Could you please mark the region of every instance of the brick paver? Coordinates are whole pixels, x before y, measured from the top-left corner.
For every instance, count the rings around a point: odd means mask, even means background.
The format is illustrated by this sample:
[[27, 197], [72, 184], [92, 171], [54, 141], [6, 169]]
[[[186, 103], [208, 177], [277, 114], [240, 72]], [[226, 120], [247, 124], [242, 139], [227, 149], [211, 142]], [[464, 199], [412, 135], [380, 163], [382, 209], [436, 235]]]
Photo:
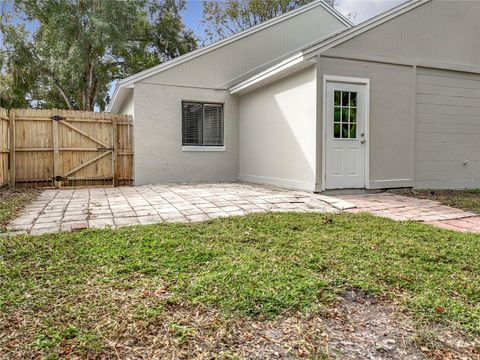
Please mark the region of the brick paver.
[[401, 221], [410, 220], [424, 222], [439, 227], [447, 229], [465, 232], [480, 232], [480, 218], [477, 214], [461, 210], [444, 205], [436, 201], [411, 197], [407, 197], [389, 193], [381, 193], [377, 194], [343, 195], [338, 197], [354, 205], [357, 207], [347, 210], [353, 212], [368, 212], [378, 216], [386, 217], [395, 220]]
[[45, 190], [35, 200], [25, 207], [20, 216], [9, 224], [8, 229], [13, 232], [37, 234], [52, 232], [78, 230], [89, 228], [117, 227], [141, 224], [152, 224], [162, 222], [195, 222], [221, 217], [243, 215], [254, 212], [283, 212], [287, 211], [306, 212], [333, 212], [354, 206], [343, 200], [315, 194], [240, 183], [219, 183], [217, 184], [170, 185], [150, 185], [131, 187], [107, 188], [65, 189], [60, 190], [54, 189]]

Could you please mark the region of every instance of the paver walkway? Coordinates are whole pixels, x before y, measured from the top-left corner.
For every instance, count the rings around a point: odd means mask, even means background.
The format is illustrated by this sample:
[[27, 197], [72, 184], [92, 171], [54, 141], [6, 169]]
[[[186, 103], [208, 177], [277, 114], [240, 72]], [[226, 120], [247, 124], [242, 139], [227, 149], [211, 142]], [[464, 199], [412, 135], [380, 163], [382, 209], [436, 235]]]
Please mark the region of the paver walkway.
[[170, 185], [150, 185], [133, 187], [48, 190], [43, 191], [39, 197], [24, 208], [21, 215], [9, 224], [8, 229], [13, 232], [37, 234], [51, 232], [77, 230], [87, 228], [115, 227], [140, 224], [151, 224], [165, 221], [178, 222], [201, 221], [219, 217], [242, 215], [253, 212], [282, 211], [332, 212], [353, 206], [340, 199], [315, 194], [240, 183], [219, 183], [217, 184]]
[[353, 212], [368, 212], [378, 216], [381, 216], [400, 221], [405, 220], [421, 221], [438, 227], [465, 232], [480, 232], [480, 218], [477, 214], [461, 210], [444, 205], [436, 201], [411, 197], [407, 197], [389, 193], [381, 193], [377, 194], [343, 195], [338, 197], [357, 206], [347, 211]]

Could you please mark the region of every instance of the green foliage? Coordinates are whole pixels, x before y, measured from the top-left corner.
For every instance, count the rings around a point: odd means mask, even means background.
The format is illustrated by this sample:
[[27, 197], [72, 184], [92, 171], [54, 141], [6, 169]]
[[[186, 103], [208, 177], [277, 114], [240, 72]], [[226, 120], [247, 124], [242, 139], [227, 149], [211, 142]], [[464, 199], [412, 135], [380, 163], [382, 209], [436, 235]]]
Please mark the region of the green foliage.
[[[390, 299], [409, 311], [419, 321], [444, 323], [453, 329], [458, 328], [476, 335], [480, 334], [480, 261], [480, 239], [478, 235], [452, 232], [413, 222], [397, 222], [365, 214], [330, 215], [328, 223], [322, 214], [258, 214], [194, 224], [164, 224], [117, 229], [6, 238], [0, 238], [0, 308], [6, 320], [14, 313], [24, 321], [37, 349], [53, 349], [68, 341], [78, 352], [82, 348], [92, 353], [91, 343], [98, 347], [98, 338], [108, 338], [110, 331], [126, 332], [128, 328], [162, 315], [163, 309], [184, 301], [217, 309], [226, 317], [249, 317], [272, 318], [285, 312], [312, 311], [329, 304], [338, 291], [346, 287], [355, 287]], [[191, 335], [192, 329], [176, 322], [167, 326], [180, 343]], [[120, 328], [112, 330], [111, 322], [116, 322]]]
[[[228, 0], [224, 1], [210, 0], [202, 0], [203, 4], [203, 22], [205, 26], [206, 34], [209, 41], [213, 41], [224, 38], [294, 9], [313, 1], [311, 0]], [[335, 0], [328, 0], [331, 2], [335, 3]]]
[[85, 110], [104, 109], [108, 100], [108, 90], [112, 81], [132, 74], [192, 50], [197, 46], [192, 33], [184, 28], [180, 14], [185, 5], [183, 0], [132, 0], [128, 1], [108, 0], [43, 0], [16, 0], [10, 17], [2, 19], [1, 29], [3, 37], [1, 59], [3, 84], [0, 95], [1, 105], [6, 107], [25, 106], [48, 108], [55, 107]]

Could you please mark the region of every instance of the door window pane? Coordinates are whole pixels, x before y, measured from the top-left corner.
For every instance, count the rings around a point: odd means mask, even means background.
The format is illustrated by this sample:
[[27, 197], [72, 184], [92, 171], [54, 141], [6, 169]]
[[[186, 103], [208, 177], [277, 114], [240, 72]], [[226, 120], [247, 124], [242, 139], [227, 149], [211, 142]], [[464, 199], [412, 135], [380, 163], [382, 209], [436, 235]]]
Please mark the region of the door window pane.
[[349, 106], [352, 107], [356, 107], [357, 105], [357, 93], [355, 92], [350, 92], [350, 97]]
[[336, 106], [340, 106], [341, 104], [341, 91], [334, 91], [334, 105]]
[[356, 138], [356, 124], [350, 124], [350, 127], [349, 138], [354, 139]]
[[356, 109], [354, 108], [350, 108], [350, 112], [348, 113], [350, 113], [349, 120], [350, 123], [356, 123]]
[[341, 138], [340, 127], [340, 123], [334, 123], [334, 138]]
[[333, 120], [334, 124], [333, 129], [333, 137], [337, 139], [357, 139], [357, 92], [334, 90], [334, 109]]
[[334, 114], [334, 122], [340, 122], [341, 120], [341, 108], [339, 107], [335, 107]]

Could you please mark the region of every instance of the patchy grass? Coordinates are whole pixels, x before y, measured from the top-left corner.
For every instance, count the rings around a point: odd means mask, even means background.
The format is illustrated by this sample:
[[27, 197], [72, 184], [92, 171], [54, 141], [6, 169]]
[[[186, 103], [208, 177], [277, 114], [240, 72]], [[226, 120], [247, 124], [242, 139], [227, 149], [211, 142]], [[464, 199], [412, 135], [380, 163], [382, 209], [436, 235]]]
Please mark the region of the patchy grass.
[[339, 290], [354, 287], [390, 299], [406, 309], [421, 323], [436, 322], [478, 336], [480, 332], [480, 239], [479, 235], [451, 232], [412, 222], [397, 222], [365, 214], [349, 214], [331, 215], [308, 214], [276, 213], [222, 219], [196, 224], [164, 224], [82, 232], [0, 238], [0, 307], [2, 314], [0, 321], [0, 348], [14, 347], [25, 354], [65, 356], [73, 352], [82, 356], [104, 355], [107, 350], [115, 357], [113, 338], [134, 334], [124, 342], [140, 347], [135, 338], [146, 332], [164, 331], [174, 337], [176, 346], [184, 346], [196, 332], [187, 323], [174, 319], [159, 327], [158, 323], [169, 309], [183, 303], [217, 311], [225, 321], [238, 318], [273, 319], [281, 314], [314, 312], [330, 304]]
[[29, 202], [35, 198], [39, 191], [32, 189], [16, 189], [2, 188], [0, 191], [0, 233], [5, 231], [5, 228], [8, 222], [17, 216], [20, 210]]
[[480, 189], [462, 190], [420, 190], [402, 189], [402, 190], [391, 191], [395, 193], [401, 195], [425, 199], [435, 200], [445, 205], [480, 214]]

